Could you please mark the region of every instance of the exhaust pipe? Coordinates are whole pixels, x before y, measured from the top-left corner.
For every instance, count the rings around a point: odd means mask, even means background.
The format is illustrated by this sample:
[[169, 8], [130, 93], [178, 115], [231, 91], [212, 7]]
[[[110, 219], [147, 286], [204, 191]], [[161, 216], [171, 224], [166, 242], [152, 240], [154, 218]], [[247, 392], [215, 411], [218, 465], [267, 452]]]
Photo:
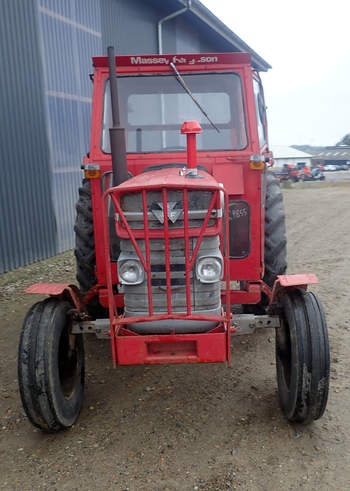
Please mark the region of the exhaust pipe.
[[126, 159], [126, 151], [125, 128], [120, 126], [120, 116], [117, 81], [114, 46], [107, 47], [110, 85], [111, 101], [112, 117], [113, 127], [109, 129], [112, 161], [113, 185], [117, 186], [128, 179], [128, 173]]

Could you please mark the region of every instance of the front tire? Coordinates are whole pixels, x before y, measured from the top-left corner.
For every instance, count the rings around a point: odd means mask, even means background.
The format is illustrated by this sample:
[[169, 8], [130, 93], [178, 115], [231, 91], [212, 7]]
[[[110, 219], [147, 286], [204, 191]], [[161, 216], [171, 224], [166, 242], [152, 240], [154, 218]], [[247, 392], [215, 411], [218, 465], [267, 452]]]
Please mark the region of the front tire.
[[29, 419], [33, 425], [47, 432], [54, 432], [71, 427], [75, 422], [80, 412], [82, 406], [84, 390], [84, 352], [83, 339], [81, 335], [72, 335], [70, 331], [71, 326], [68, 312], [73, 308], [70, 303], [53, 298], [49, 298], [32, 306], [28, 312], [24, 321], [20, 339], [18, 358], [18, 376], [20, 393], [24, 409]]
[[285, 416], [289, 421], [307, 424], [320, 418], [323, 414], [327, 404], [330, 367], [330, 360], [327, 327], [324, 312], [316, 294], [302, 290], [295, 290], [284, 295], [281, 306], [282, 308], [281, 325], [276, 331], [276, 362], [278, 389], [281, 408]]

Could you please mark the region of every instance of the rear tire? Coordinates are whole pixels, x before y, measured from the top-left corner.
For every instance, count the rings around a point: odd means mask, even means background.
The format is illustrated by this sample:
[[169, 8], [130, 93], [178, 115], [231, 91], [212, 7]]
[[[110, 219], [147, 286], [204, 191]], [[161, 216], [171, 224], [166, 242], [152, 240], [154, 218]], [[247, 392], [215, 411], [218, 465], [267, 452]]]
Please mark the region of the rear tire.
[[70, 330], [70, 322], [68, 311], [73, 308], [68, 302], [50, 298], [31, 306], [24, 321], [20, 339], [18, 358], [18, 376], [21, 399], [26, 414], [33, 425], [47, 432], [56, 432], [71, 427], [77, 419], [82, 406], [84, 390], [84, 349], [82, 335], [71, 335]]
[[[271, 289], [278, 275], [285, 274], [287, 267], [287, 247], [285, 221], [285, 217], [282, 193], [280, 187], [280, 181], [276, 178], [272, 172], [267, 172], [266, 194], [265, 209], [265, 237], [264, 252], [265, 270], [263, 280]], [[262, 315], [266, 313], [266, 308], [268, 304], [268, 297], [262, 292], [262, 297], [259, 303], [255, 304], [243, 305], [244, 312], [249, 314]]]
[[[97, 279], [95, 275], [96, 260], [95, 247], [93, 217], [91, 195], [90, 180], [84, 178], [82, 185], [79, 189], [79, 198], [76, 207], [76, 219], [74, 229], [76, 236], [76, 244], [74, 253], [76, 257], [76, 277], [81, 291], [84, 293], [90, 290], [93, 286], [97, 284]], [[97, 294], [90, 301], [86, 307], [90, 315], [95, 318], [103, 318], [108, 316], [107, 309], [101, 306]]]
[[282, 300], [282, 308], [281, 325], [276, 331], [276, 359], [277, 377], [280, 405], [285, 416], [289, 421], [307, 424], [321, 417], [326, 407], [328, 395], [330, 364], [330, 360], [327, 327], [323, 309], [316, 295], [302, 290], [296, 290], [285, 294]]
[[76, 207], [76, 220], [74, 228], [76, 236], [76, 244], [75, 251], [77, 272], [76, 276], [81, 290], [84, 292], [92, 288], [97, 282], [95, 271], [96, 262], [92, 208], [91, 201], [91, 196], [90, 181], [84, 178], [82, 185], [79, 189], [79, 198]]
[[271, 288], [272, 288], [277, 276], [285, 273], [287, 268], [287, 247], [285, 221], [285, 217], [282, 194], [279, 181], [274, 177], [272, 173], [268, 172], [267, 175], [266, 200], [265, 213], [265, 245], [264, 249], [265, 271], [263, 281]]

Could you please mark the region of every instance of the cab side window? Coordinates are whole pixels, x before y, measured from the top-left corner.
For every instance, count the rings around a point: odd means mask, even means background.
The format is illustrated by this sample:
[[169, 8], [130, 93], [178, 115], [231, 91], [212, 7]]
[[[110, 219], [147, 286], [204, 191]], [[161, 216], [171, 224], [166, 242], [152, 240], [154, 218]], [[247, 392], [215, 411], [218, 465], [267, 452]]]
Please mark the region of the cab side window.
[[266, 115], [264, 101], [262, 96], [259, 82], [257, 80], [253, 79], [254, 96], [255, 102], [257, 122], [258, 127], [258, 131], [259, 143], [261, 149], [266, 142]]

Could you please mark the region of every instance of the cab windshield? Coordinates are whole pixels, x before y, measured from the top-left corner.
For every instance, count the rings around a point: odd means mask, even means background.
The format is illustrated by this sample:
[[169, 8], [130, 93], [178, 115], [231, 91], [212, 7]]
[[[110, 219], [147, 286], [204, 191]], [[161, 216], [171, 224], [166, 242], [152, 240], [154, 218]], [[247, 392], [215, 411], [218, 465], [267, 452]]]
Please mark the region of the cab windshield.
[[[174, 75], [142, 76], [126, 76], [118, 77], [118, 90], [121, 125], [126, 128], [127, 136], [127, 153], [167, 152], [186, 151], [186, 136], [180, 134], [180, 128], [184, 121], [197, 120], [202, 128], [202, 133], [197, 136], [197, 147], [198, 151], [215, 150], [242, 150], [248, 145], [244, 110], [241, 80], [238, 74], [234, 73], [210, 74], [201, 74], [181, 75], [196, 99], [204, 109], [219, 131], [215, 129], [179, 83]], [[112, 125], [110, 90], [109, 80], [106, 82], [103, 107], [102, 152], [110, 153], [109, 129]]]

